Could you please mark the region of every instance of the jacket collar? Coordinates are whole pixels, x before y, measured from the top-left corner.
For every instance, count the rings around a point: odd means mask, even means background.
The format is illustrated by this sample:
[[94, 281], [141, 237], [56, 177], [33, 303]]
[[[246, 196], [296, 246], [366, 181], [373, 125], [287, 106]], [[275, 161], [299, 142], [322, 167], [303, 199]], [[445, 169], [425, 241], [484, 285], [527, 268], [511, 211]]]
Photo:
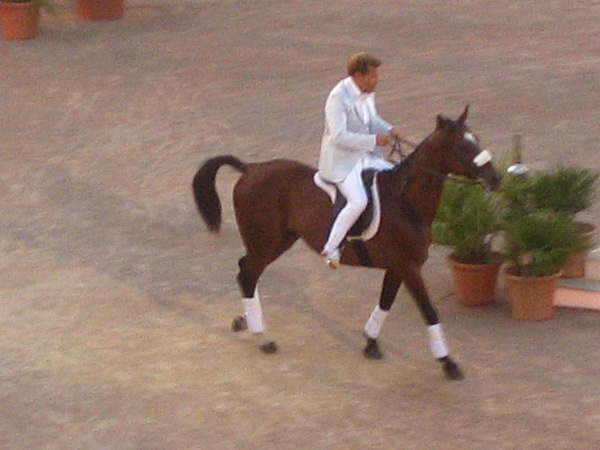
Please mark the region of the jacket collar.
[[369, 97], [373, 93], [366, 93], [362, 91], [351, 76], [348, 76], [344, 81], [346, 89], [353, 101], [365, 99]]

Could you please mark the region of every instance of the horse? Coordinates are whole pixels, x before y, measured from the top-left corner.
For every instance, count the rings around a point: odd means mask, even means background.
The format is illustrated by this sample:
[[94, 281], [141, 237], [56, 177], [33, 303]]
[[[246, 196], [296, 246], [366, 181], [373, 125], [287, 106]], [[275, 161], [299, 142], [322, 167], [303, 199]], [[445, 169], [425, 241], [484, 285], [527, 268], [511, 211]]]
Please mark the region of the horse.
[[[341, 264], [379, 268], [385, 270], [380, 297], [364, 328], [366, 344], [362, 352], [366, 358], [377, 359], [384, 357], [378, 345], [378, 336], [403, 282], [415, 302], [427, 326], [431, 351], [435, 359], [441, 362], [444, 375], [450, 379], [462, 379], [464, 375], [458, 364], [451, 358], [438, 315], [432, 304], [420, 270], [426, 261], [431, 240], [431, 228], [441, 197], [444, 182], [449, 173], [482, 182], [491, 190], [499, 188], [500, 178], [491, 161], [490, 152], [480, 149], [478, 137], [465, 125], [469, 105], [455, 121], [437, 114], [435, 130], [393, 169], [377, 172], [381, 212], [378, 232], [368, 241], [347, 241], [341, 256]], [[330, 198], [313, 181], [316, 169], [294, 160], [278, 159], [255, 163], [246, 163], [234, 156], [224, 155], [209, 159], [200, 167], [192, 182], [193, 194], [198, 211], [211, 232], [218, 233], [221, 222], [221, 203], [214, 184], [219, 167], [229, 165], [242, 174], [236, 183], [233, 192], [234, 209], [239, 231], [247, 252], [238, 262], [239, 268], [237, 279], [241, 291], [244, 315], [234, 318], [232, 325], [233, 331], [247, 330], [258, 337], [261, 350], [270, 353], [277, 351], [277, 344], [267, 336], [257, 285], [260, 276], [268, 266], [290, 248], [300, 238], [318, 254], [326, 241], [332, 221], [333, 210]]]

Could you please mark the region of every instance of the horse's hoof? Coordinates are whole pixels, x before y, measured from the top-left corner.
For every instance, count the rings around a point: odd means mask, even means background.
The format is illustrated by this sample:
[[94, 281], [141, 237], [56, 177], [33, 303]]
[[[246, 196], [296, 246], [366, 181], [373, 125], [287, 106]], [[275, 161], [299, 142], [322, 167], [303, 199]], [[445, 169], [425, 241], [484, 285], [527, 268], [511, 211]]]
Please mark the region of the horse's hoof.
[[273, 341], [267, 341], [260, 345], [260, 347], [261, 351], [265, 353], [270, 354], [277, 352], [278, 348], [276, 343]]
[[238, 332], [242, 331], [247, 330], [247, 324], [245, 316], [238, 316], [233, 319], [231, 326], [231, 330], [234, 332]]
[[367, 344], [363, 350], [363, 355], [368, 359], [374, 359], [378, 360], [383, 358], [383, 355], [380, 350], [378, 345], [377, 340], [369, 338], [367, 340]]
[[443, 369], [445, 377], [450, 380], [464, 380], [464, 374], [458, 365], [448, 358], [447, 360], [443, 361]]

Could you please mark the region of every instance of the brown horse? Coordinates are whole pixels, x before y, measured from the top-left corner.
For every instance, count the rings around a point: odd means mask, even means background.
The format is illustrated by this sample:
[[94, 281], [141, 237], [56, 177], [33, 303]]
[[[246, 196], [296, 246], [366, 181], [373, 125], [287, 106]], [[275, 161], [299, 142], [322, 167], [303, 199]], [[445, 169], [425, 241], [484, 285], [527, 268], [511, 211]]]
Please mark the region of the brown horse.
[[[379, 302], [368, 320], [364, 331], [368, 342], [363, 352], [367, 358], [382, 358], [377, 338], [401, 284], [405, 285], [416, 302], [428, 328], [432, 353], [442, 364], [445, 375], [451, 379], [461, 379], [463, 375], [459, 367], [450, 357], [438, 316], [431, 303], [421, 272], [431, 241], [430, 230], [440, 201], [444, 180], [449, 173], [484, 181], [490, 189], [498, 188], [500, 177], [493, 166], [488, 152], [480, 149], [478, 140], [465, 125], [468, 107], [456, 121], [438, 116], [435, 130], [400, 164], [391, 170], [377, 173], [381, 208], [380, 226], [376, 236], [365, 242], [348, 241], [343, 250], [341, 263], [356, 266], [366, 265], [386, 270]], [[198, 210], [212, 233], [220, 230], [221, 206], [215, 187], [216, 173], [222, 165], [230, 165], [243, 174], [235, 186], [233, 194], [235, 212], [240, 233], [246, 248], [246, 255], [240, 259], [237, 279], [241, 289], [245, 314], [235, 319], [232, 326], [235, 332], [246, 329], [262, 338], [261, 349], [266, 352], [276, 352], [276, 344], [264, 336], [265, 327], [256, 284], [265, 268], [285, 252], [301, 237], [313, 251], [319, 252], [325, 243], [332, 220], [332, 207], [330, 199], [313, 181], [315, 169], [298, 162], [280, 159], [259, 163], [245, 163], [232, 156], [219, 156], [206, 161], [193, 179], [193, 191]]]

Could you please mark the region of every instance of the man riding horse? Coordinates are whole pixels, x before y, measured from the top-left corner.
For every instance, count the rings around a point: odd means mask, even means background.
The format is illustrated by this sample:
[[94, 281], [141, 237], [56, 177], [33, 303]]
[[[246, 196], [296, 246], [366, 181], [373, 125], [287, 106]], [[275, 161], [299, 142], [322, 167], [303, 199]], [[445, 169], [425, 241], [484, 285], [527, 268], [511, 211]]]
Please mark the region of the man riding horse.
[[[445, 179], [450, 174], [481, 180], [491, 189], [499, 188], [500, 177], [493, 165], [490, 152], [481, 148], [479, 138], [466, 126], [467, 108], [455, 121], [438, 114], [434, 130], [396, 168], [381, 171], [377, 176], [378, 194], [382, 213], [378, 230], [373, 236], [359, 245], [348, 244], [340, 261], [350, 266], [365, 266], [385, 270], [379, 302], [368, 319], [364, 329], [367, 343], [363, 350], [365, 357], [377, 359], [383, 356], [379, 348], [379, 335], [401, 285], [405, 285], [420, 311], [427, 327], [432, 355], [441, 363], [445, 377], [456, 380], [463, 377], [462, 371], [451, 357], [436, 309], [431, 301], [421, 270], [428, 257], [428, 250], [431, 243], [431, 227], [440, 202]], [[239, 270], [237, 278], [241, 293], [244, 313], [232, 320], [233, 331], [247, 330], [259, 339], [261, 351], [268, 353], [277, 352], [276, 342], [268, 337], [257, 285], [265, 269], [301, 239], [315, 252], [319, 252], [330, 237], [324, 249], [329, 260], [343, 240], [347, 229], [358, 215], [354, 212], [339, 217], [330, 233], [332, 218], [331, 198], [315, 182], [316, 169], [297, 161], [278, 159], [249, 164], [232, 155], [222, 155], [206, 160], [194, 177], [192, 185], [196, 205], [209, 230], [218, 233], [221, 223], [221, 203], [216, 188], [217, 171], [224, 165], [231, 166], [241, 174], [233, 190], [233, 204], [239, 232], [246, 252], [238, 261]], [[332, 92], [326, 108], [327, 121], [319, 170], [325, 178], [339, 185], [347, 198], [364, 193], [358, 181], [346, 182], [349, 177], [365, 167], [383, 169], [390, 167], [376, 147], [387, 143], [395, 133], [393, 128], [377, 116], [372, 95], [377, 79], [379, 61], [369, 56], [366, 63], [352, 63], [349, 78], [341, 82]], [[362, 94], [367, 97], [357, 102]], [[363, 54], [357, 60], [365, 60]]]
[[339, 82], [329, 94], [325, 107], [325, 128], [322, 140], [318, 169], [320, 177], [336, 186], [348, 202], [334, 220], [326, 243], [321, 253], [321, 258], [332, 268], [339, 266], [341, 255], [340, 246], [350, 229], [366, 208], [368, 200], [362, 181], [361, 173], [365, 169], [386, 170], [394, 167], [384, 159], [380, 147], [388, 145], [391, 137], [398, 136], [394, 127], [380, 117], [376, 110], [374, 93], [378, 80], [378, 69], [382, 61], [370, 53], [362, 52], [350, 57], [347, 64], [348, 76]]

